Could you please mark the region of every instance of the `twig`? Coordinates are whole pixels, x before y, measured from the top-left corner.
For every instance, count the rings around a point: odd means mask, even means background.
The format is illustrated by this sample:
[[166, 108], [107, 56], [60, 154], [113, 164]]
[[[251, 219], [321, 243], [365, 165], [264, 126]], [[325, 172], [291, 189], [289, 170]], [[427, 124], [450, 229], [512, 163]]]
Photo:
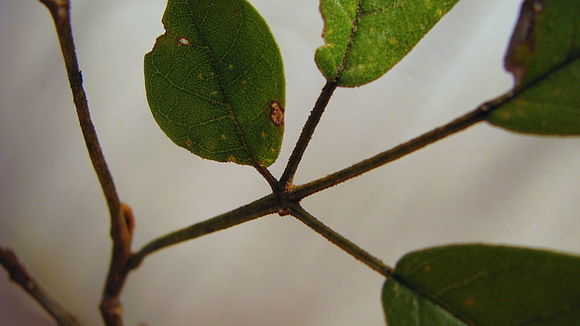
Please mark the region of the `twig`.
[[304, 198], [322, 190], [326, 189], [360, 175], [380, 166], [398, 159], [435, 142], [469, 127], [486, 119], [491, 112], [517, 97], [519, 95], [544, 81], [568, 66], [580, 58], [580, 55], [576, 54], [568, 58], [523, 87], [517, 87], [501, 96], [482, 104], [472, 111], [446, 124], [381, 153], [341, 170], [324, 177], [300, 186], [294, 187], [289, 191], [289, 198], [293, 201], [299, 201]]
[[129, 263], [129, 269], [135, 269], [140, 265], [144, 258], [152, 253], [175, 244], [196, 238], [246, 222], [260, 217], [278, 212], [280, 208], [277, 196], [269, 195], [251, 203], [228, 212], [171, 233], [160, 237], [150, 242], [132, 256]]
[[325, 238], [357, 259], [372, 269], [387, 277], [394, 275], [394, 270], [385, 264], [380, 260], [346, 238], [336, 232], [317, 219], [297, 204], [289, 206], [289, 211], [292, 215]]
[[488, 113], [512, 98], [512, 94], [510, 93], [491, 101], [484, 103], [472, 111], [446, 124], [392, 148], [353, 165], [324, 177], [294, 188], [289, 195], [292, 200], [298, 201], [315, 193], [341, 183], [388, 163], [398, 159], [446, 137], [469, 127], [485, 119]]
[[277, 196], [282, 196], [284, 190], [282, 186], [278, 180], [274, 177], [268, 168], [257, 163], [256, 162], [253, 166], [262, 176], [267, 182], [269, 185], [274, 194], [279, 195]]
[[106, 324], [110, 326], [118, 326], [122, 325], [118, 295], [125, 279], [127, 269], [126, 265], [130, 252], [132, 228], [132, 215], [128, 206], [122, 206], [116, 191], [114, 183], [104, 158], [90, 114], [87, 98], [82, 83], [82, 78], [77, 59], [70, 20], [70, 4], [68, 0], [39, 0], [48, 8], [54, 21], [67, 72], [68, 77], [80, 125], [89, 155], [107, 202], [111, 223], [111, 236], [113, 241], [112, 258], [101, 305], [101, 310]]
[[70, 17], [69, 4], [68, 0], [39, 0], [48, 7], [55, 23], [60, 44], [65, 63], [69, 81], [80, 125], [91, 160], [99, 180], [108, 204], [110, 215], [117, 218], [120, 210], [120, 203], [112, 177], [109, 171], [97, 137], [95, 129], [91, 119], [87, 98], [82, 84], [82, 80], [75, 49], [70, 21]]
[[296, 144], [290, 157], [284, 172], [280, 180], [280, 184], [287, 189], [291, 185], [299, 164], [308, 145], [325, 109], [329, 102], [329, 101], [337, 86], [336, 81], [327, 81], [320, 94], [303, 128], [300, 136]]
[[130, 207], [122, 203], [119, 217], [118, 230], [112, 228], [111, 233], [113, 240], [113, 245], [111, 259], [107, 277], [100, 305], [101, 314], [107, 326], [123, 326], [122, 313], [122, 306], [119, 297], [129, 271], [128, 264], [131, 253], [131, 248], [132, 236], [135, 224], [133, 214]]
[[80, 324], [74, 316], [68, 312], [54, 299], [30, 276], [23, 265], [19, 261], [16, 255], [12, 250], [0, 247], [0, 263], [6, 270], [9, 273], [10, 279], [19, 285], [45, 309], [53, 318], [59, 326], [80, 326]]

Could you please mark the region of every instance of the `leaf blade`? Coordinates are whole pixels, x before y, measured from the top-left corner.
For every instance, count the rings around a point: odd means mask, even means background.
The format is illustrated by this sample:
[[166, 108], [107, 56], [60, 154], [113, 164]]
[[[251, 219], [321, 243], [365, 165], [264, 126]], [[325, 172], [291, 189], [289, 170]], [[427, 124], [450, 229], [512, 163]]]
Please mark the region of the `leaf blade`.
[[514, 90], [516, 94], [514, 98], [492, 112], [487, 119], [491, 124], [516, 132], [546, 135], [580, 135], [580, 102], [577, 95], [580, 82], [580, 20], [577, 14], [580, 10], [580, 2], [573, 0], [526, 0], [522, 5], [518, 21], [505, 56], [505, 67], [513, 76], [515, 81]]
[[363, 85], [380, 77], [400, 61], [439, 20], [446, 13], [456, 4], [459, 0], [409, 0], [405, 1], [379, 0], [368, 1], [356, 0], [321, 0], [320, 9], [325, 25], [323, 33], [325, 44], [317, 49], [315, 56], [315, 60], [319, 69], [328, 81], [337, 80], [340, 87], [354, 87]]
[[247, 165], [271, 165], [279, 154], [283, 132], [283, 109], [285, 102], [285, 82], [280, 52], [266, 23], [253, 7], [245, 0], [191, 0], [183, 1], [169, 0], [163, 19], [166, 33], [158, 38], [153, 50], [145, 56], [144, 68], [148, 101], [155, 120], [174, 143], [204, 158], [224, 162], [230, 161]]
[[[401, 283], [394, 280], [390, 280], [384, 283], [383, 292], [383, 304], [388, 325], [397, 326], [467, 326], [467, 324], [460, 320], [444, 309], [431, 301], [423, 298]], [[406, 305], [412, 309], [391, 309], [399, 305]]]
[[[434, 302], [468, 325], [481, 326], [503, 325], [522, 326], [539, 326], [570, 325], [580, 317], [580, 284], [578, 280], [580, 273], [580, 257], [546, 251], [511, 247], [476, 244], [447, 246], [416, 251], [405, 256], [397, 263], [396, 272], [404, 286], [413, 288], [415, 293], [422, 293], [422, 299]], [[400, 281], [388, 280], [383, 291], [383, 303], [392, 293], [387, 284]], [[405, 306], [393, 307], [391, 302], [391, 307], [385, 307], [386, 315], [392, 309], [405, 311]], [[390, 326], [399, 326], [393, 322]]]

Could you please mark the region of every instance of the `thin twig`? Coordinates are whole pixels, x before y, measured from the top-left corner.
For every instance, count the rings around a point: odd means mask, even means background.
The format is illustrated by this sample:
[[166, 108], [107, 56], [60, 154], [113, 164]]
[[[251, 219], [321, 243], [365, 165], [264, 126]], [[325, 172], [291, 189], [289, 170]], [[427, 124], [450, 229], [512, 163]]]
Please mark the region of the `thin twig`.
[[289, 213], [299, 220], [331, 242], [351, 255], [355, 258], [387, 278], [394, 274], [394, 270], [385, 264], [380, 260], [343, 236], [339, 234], [313, 216], [297, 204], [289, 206]]
[[49, 9], [55, 24], [58, 37], [79, 121], [87, 149], [107, 202], [111, 223], [110, 233], [113, 241], [112, 256], [111, 262], [101, 305], [101, 311], [106, 324], [110, 326], [118, 326], [122, 325], [120, 304], [118, 298], [120, 291], [125, 279], [127, 270], [127, 262], [130, 252], [132, 229], [132, 215], [128, 206], [122, 206], [116, 191], [112, 176], [105, 161], [90, 114], [87, 98], [82, 83], [82, 78], [77, 59], [70, 20], [70, 4], [68, 0], [39, 0]]
[[0, 263], [6, 270], [9, 273], [10, 279], [19, 285], [44, 308], [44, 310], [50, 314], [59, 326], [80, 326], [80, 324], [74, 316], [68, 312], [53, 298], [30, 276], [13, 251], [9, 249], [0, 247]]
[[68, 0], [39, 0], [48, 7], [55, 23], [60, 44], [66, 67], [68, 77], [80, 125], [90, 157], [108, 204], [110, 215], [116, 218], [120, 210], [120, 201], [113, 180], [102, 152], [94, 126], [91, 119], [87, 98], [82, 83], [82, 78], [77, 59], [70, 21], [70, 17], [69, 4]]
[[278, 212], [280, 208], [278, 198], [272, 195], [268, 195], [251, 203], [228, 212], [171, 233], [160, 237], [150, 242], [132, 256], [129, 263], [130, 270], [138, 267], [145, 257], [159, 250], [176, 244], [182, 242], [196, 238], [218, 231], [223, 230], [248, 221], [271, 214]]
[[[130, 262], [130, 268], [133, 269], [139, 266], [143, 259], [148, 255], [160, 249], [223, 229], [272, 213], [284, 211], [300, 216], [304, 216], [297, 203], [302, 199], [314, 193], [325, 189], [401, 157], [463, 129], [480, 121], [485, 117], [485, 113], [495, 107], [505, 102], [504, 96], [480, 106], [475, 110], [445, 125], [364, 161], [325, 177], [295, 188], [288, 192], [289, 197], [281, 202], [273, 195], [267, 196], [245, 206], [188, 227], [160, 237], [152, 241], [131, 257]], [[323, 231], [319, 232], [323, 236], [336, 233], [316, 219], [302, 221], [307, 224], [309, 223]], [[355, 247], [359, 247], [339, 235], [336, 239], [342, 239], [346, 244], [350, 243]], [[385, 272], [387, 269], [377, 267], [375, 270]], [[256, 211], [258, 204], [261, 208]]]
[[135, 224], [133, 214], [131, 208], [127, 205], [121, 203], [121, 209], [119, 221], [120, 228], [115, 231], [112, 227], [111, 234], [113, 241], [113, 245], [111, 259], [100, 305], [101, 314], [107, 326], [123, 326], [122, 313], [122, 306], [119, 298], [127, 276], [130, 270], [128, 266], [129, 259], [131, 255], [131, 245], [133, 232]]
[[530, 82], [523, 87], [514, 89], [497, 98], [484, 103], [472, 111], [446, 124], [408, 141], [360, 162], [322, 178], [313, 181], [306, 184], [294, 187], [289, 192], [289, 199], [293, 201], [298, 201], [315, 193], [346, 181], [376, 168], [405, 156], [424, 147], [476, 124], [486, 119], [489, 114], [508, 102], [517, 98], [517, 96], [539, 84], [554, 75], [558, 73], [580, 58], [580, 55], [573, 55], [543, 74], [538, 76], [534, 81]]
[[303, 128], [300, 136], [296, 144], [290, 157], [284, 172], [280, 179], [280, 183], [283, 187], [287, 188], [291, 185], [299, 164], [307, 147], [327, 105], [328, 105], [329, 101], [337, 86], [336, 81], [327, 81], [320, 94]]
[[279, 181], [274, 177], [268, 168], [257, 163], [256, 162], [253, 166], [262, 176], [268, 183], [270, 187], [274, 194], [281, 195], [283, 191], [283, 188]]
[[365, 173], [371, 170], [398, 159], [446, 137], [469, 127], [485, 119], [488, 113], [512, 98], [510, 92], [508, 94], [491, 101], [484, 103], [472, 111], [446, 124], [392, 148], [353, 165], [324, 177], [294, 188], [289, 195], [292, 200], [298, 201], [315, 193], [333, 186]]

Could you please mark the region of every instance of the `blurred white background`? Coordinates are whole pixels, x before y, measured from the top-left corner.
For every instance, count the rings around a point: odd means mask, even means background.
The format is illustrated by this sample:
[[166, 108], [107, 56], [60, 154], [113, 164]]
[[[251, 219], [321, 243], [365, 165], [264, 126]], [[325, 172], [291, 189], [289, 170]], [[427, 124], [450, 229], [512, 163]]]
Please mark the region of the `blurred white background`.
[[[517, 135], [481, 124], [368, 174], [306, 199], [303, 206], [329, 225], [392, 266], [405, 252], [434, 245], [463, 242], [502, 243], [580, 252], [580, 140]], [[106, 206], [82, 140], [50, 14], [38, 1], [0, 1], [0, 245], [13, 248], [36, 279], [87, 325], [101, 324], [97, 307], [109, 259], [110, 241]], [[383, 278], [293, 219], [271, 216], [179, 245], [149, 257], [136, 273], [131, 274], [122, 297], [127, 325], [171, 326], [186, 325], [384, 325], [380, 297]], [[72, 5], [73, 28], [92, 115], [121, 198], [132, 206], [137, 218], [135, 248], [160, 235], [222, 213], [268, 193], [269, 187], [252, 168], [203, 160], [174, 145], [155, 124], [146, 103], [142, 67], [143, 56], [163, 31], [160, 21], [166, 1], [75, 0]], [[338, 170], [446, 122], [511, 88], [511, 78], [502, 70], [502, 59], [521, 0], [462, 0], [410, 54], [386, 76], [362, 88], [337, 90], [299, 169], [296, 182], [300, 184]], [[322, 43], [318, 0], [252, 0], [269, 23], [284, 56], [287, 78], [286, 132], [282, 154], [271, 170], [278, 177], [324, 82], [313, 61], [313, 53]], [[29, 297], [8, 281], [5, 271], [0, 272], [0, 325], [52, 325], [52, 321]]]

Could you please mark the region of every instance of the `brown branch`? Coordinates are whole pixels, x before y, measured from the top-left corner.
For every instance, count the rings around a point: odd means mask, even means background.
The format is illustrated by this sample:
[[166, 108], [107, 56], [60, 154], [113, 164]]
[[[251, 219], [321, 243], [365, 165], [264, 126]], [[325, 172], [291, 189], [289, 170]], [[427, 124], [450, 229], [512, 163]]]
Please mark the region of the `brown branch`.
[[59, 40], [75, 105], [80, 125], [88, 152], [106, 198], [111, 216], [117, 217], [120, 210], [120, 201], [118, 197], [112, 177], [109, 171], [97, 137], [95, 129], [91, 119], [87, 98], [82, 83], [82, 78], [77, 59], [70, 21], [70, 17], [69, 4], [68, 0], [39, 0], [48, 7], [53, 18], [56, 27]]
[[289, 206], [289, 213], [299, 220], [331, 242], [358, 260], [387, 278], [394, 275], [394, 270], [385, 264], [379, 259], [369, 253], [351, 241], [336, 232], [317, 219], [299, 205], [297, 203]]
[[128, 264], [131, 253], [132, 234], [135, 226], [133, 213], [129, 206], [121, 203], [121, 211], [117, 220], [119, 220], [117, 231], [112, 228], [111, 233], [113, 240], [113, 245], [111, 259], [107, 277], [100, 305], [101, 314], [107, 326], [123, 326], [122, 313], [122, 307], [119, 297], [129, 271]]
[[341, 170], [324, 177], [294, 188], [289, 191], [289, 198], [293, 201], [298, 201], [315, 193], [343, 182], [407, 155], [424, 147], [467, 128], [486, 119], [491, 112], [499, 108], [508, 102], [515, 99], [521, 94], [561, 71], [580, 58], [580, 55], [573, 55], [527, 84], [523, 87], [513, 89], [503, 95], [482, 104], [472, 111], [446, 124], [381, 153]]
[[182, 242], [203, 236], [218, 231], [223, 230], [254, 219], [278, 212], [280, 208], [278, 198], [272, 195], [269, 195], [243, 206], [228, 212], [160, 237], [150, 242], [132, 256], [129, 263], [130, 269], [134, 269], [138, 267], [145, 257], [159, 250], [173, 245]]
[[513, 94], [509, 93], [494, 100], [484, 103], [472, 111], [446, 124], [392, 148], [353, 165], [324, 177], [294, 188], [289, 195], [292, 200], [298, 201], [315, 193], [333, 186], [365, 173], [376, 168], [405, 156], [446, 137], [465, 129], [485, 119], [489, 112], [513, 98]]
[[53, 298], [30, 276], [13, 251], [9, 249], [0, 247], [0, 263], [9, 274], [10, 279], [16, 283], [32, 297], [43, 307], [45, 311], [49, 313], [59, 326], [80, 326], [80, 324], [74, 316], [68, 312]]
[[120, 317], [120, 305], [118, 297], [126, 276], [127, 270], [126, 266], [130, 251], [132, 228], [132, 215], [128, 206], [122, 205], [117, 194], [113, 179], [105, 161], [90, 114], [87, 98], [82, 83], [82, 77], [77, 60], [70, 19], [70, 4], [68, 0], [39, 0], [48, 8], [54, 21], [62, 53], [64, 60], [76, 110], [82, 132], [89, 155], [107, 202], [111, 223], [110, 233], [113, 241], [112, 258], [101, 305], [101, 310], [107, 326], [122, 325]]
[[270, 187], [273, 193], [277, 195], [278, 197], [282, 197], [286, 196], [283, 186], [280, 183], [272, 174], [268, 168], [257, 163], [256, 162], [253, 166], [262, 177], [266, 180]]
[[291, 185], [299, 164], [307, 147], [327, 105], [337, 86], [336, 81], [327, 81], [320, 94], [303, 128], [300, 136], [295, 146], [280, 180], [280, 184], [285, 188], [289, 188]]

